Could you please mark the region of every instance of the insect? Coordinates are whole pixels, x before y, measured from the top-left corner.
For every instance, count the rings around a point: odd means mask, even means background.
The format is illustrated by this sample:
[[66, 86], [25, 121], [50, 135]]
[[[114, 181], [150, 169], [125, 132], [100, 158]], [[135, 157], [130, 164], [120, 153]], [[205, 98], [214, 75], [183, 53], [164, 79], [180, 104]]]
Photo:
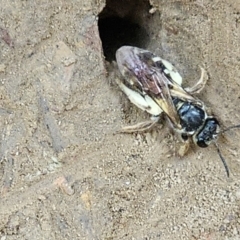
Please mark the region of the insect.
[[116, 81], [121, 90], [122, 90], [133, 104], [152, 115], [151, 120], [131, 126], [123, 127], [122, 132], [136, 132], [148, 130], [154, 127], [158, 123], [161, 114], [164, 114], [170, 126], [177, 133], [184, 144], [179, 150], [179, 155], [184, 156], [187, 152], [192, 141], [196, 145], [202, 148], [208, 147], [212, 143], [214, 143], [225, 168], [228, 177], [229, 175], [229, 170], [225, 160], [222, 155], [216, 141], [219, 134], [233, 128], [240, 127], [240, 125], [233, 126], [221, 131], [219, 123], [215, 117], [208, 114], [204, 103], [193, 95], [199, 93], [205, 86], [207, 80], [204, 77], [204, 69], [201, 67], [201, 76], [198, 82], [192, 88], [182, 88], [182, 77], [171, 63], [155, 55], [149, 51], [135, 47], [129, 46], [123, 46], [117, 50], [116, 55], [117, 64], [123, 78], [117, 78]]

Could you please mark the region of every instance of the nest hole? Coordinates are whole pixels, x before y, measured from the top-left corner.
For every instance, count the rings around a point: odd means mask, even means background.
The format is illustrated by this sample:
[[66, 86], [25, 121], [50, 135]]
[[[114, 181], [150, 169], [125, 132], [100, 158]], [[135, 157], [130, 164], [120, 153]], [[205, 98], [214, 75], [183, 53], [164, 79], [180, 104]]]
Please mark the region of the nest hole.
[[136, 46], [137, 47], [146, 48], [149, 41], [148, 23], [150, 23], [151, 15], [149, 12], [151, 6], [148, 1], [142, 0], [107, 0], [106, 5], [103, 10], [99, 13], [98, 18], [99, 16], [98, 24], [100, 36], [102, 42], [103, 52], [106, 60], [110, 62], [115, 60], [115, 56], [116, 50], [120, 47], [124, 45]]

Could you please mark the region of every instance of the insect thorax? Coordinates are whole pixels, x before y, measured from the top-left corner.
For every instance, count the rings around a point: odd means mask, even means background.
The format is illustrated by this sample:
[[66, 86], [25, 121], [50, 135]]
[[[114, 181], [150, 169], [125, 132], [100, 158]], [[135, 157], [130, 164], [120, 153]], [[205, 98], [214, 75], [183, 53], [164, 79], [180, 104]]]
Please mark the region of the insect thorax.
[[204, 109], [199, 106], [194, 105], [194, 104], [189, 102], [183, 101], [177, 98], [173, 98], [173, 102], [177, 110], [180, 120], [180, 121], [182, 127], [182, 131], [184, 134], [189, 136], [192, 135], [201, 129], [207, 116], [206, 111], [205, 113]]

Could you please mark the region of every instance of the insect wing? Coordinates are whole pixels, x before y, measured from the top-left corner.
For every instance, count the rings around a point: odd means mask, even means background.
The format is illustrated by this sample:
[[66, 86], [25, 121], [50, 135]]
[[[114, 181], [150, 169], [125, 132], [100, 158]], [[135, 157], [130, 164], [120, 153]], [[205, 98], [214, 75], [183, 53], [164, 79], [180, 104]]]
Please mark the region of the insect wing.
[[175, 107], [173, 103], [171, 95], [169, 90], [168, 85], [169, 80], [162, 71], [158, 68], [154, 66], [154, 61], [151, 59], [155, 56], [151, 52], [141, 49], [133, 47], [126, 46], [119, 48], [116, 54], [117, 63], [120, 71], [127, 81], [129, 85], [141, 92], [147, 95], [154, 100], [167, 115], [171, 121], [175, 128], [181, 128], [180, 124], [180, 120]]
[[148, 88], [146, 92], [148, 93], [161, 108], [166, 115], [167, 113], [167, 115], [171, 121], [174, 127], [177, 128], [181, 129], [180, 121], [176, 108], [173, 103], [169, 88], [168, 87], [168, 80], [165, 75], [156, 70], [151, 76], [146, 78], [148, 80], [147, 85], [148, 83]]
[[153, 66], [159, 70], [163, 75], [165, 75], [164, 81], [167, 82], [167, 85], [170, 91], [170, 95], [173, 97], [181, 99], [183, 101], [188, 101], [194, 103], [198, 105], [202, 105], [202, 102], [192, 96], [182, 88], [182, 78], [181, 76], [176, 69], [171, 63], [166, 60], [163, 59], [148, 51], [143, 49], [139, 49], [139, 58], [145, 63], [149, 66]]

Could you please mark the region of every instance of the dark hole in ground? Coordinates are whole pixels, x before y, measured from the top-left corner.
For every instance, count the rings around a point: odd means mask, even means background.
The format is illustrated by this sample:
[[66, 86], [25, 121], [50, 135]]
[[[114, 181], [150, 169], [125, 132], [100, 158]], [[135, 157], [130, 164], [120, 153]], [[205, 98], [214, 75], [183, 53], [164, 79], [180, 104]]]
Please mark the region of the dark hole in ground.
[[150, 6], [148, 1], [140, 0], [107, 0], [105, 7], [99, 15], [99, 19], [98, 23], [100, 36], [102, 44], [104, 55], [107, 61], [115, 60], [115, 53], [118, 48], [124, 45], [128, 45], [145, 48], [149, 39], [149, 35], [146, 29], [146, 22], [150, 14], [149, 13]]

